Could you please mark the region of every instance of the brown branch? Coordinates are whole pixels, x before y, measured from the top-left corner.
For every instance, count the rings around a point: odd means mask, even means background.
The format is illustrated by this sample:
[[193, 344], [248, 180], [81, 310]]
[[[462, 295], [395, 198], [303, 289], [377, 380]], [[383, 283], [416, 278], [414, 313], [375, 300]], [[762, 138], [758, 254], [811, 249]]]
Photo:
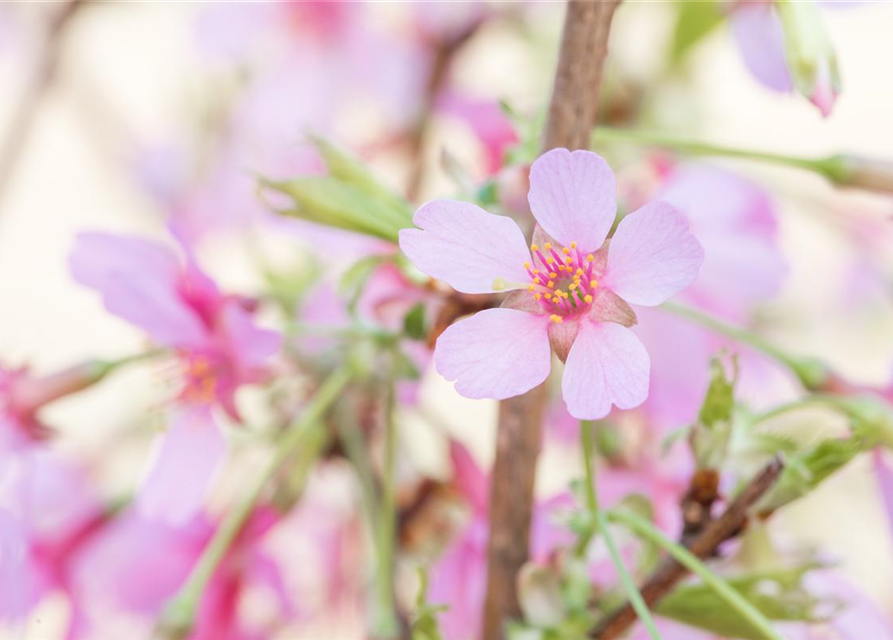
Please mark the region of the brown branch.
[[6, 132], [0, 144], [0, 200], [6, 192], [19, 158], [31, 134], [35, 120], [44, 99], [55, 80], [62, 49], [61, 45], [64, 34], [72, 19], [83, 4], [83, 0], [68, 0], [60, 10], [52, 18], [48, 26], [43, 47], [38, 57], [30, 83], [15, 109]]
[[[698, 536], [686, 545], [690, 552], [701, 560], [715, 555], [719, 546], [742, 532], [747, 523], [749, 510], [775, 483], [784, 468], [780, 458], [776, 457], [758, 473], [738, 496], [719, 517], [707, 524]], [[640, 589], [644, 602], [651, 608], [670, 592], [687, 574], [687, 569], [672, 558], [667, 558], [655, 571]], [[590, 637], [602, 640], [612, 640], [621, 636], [636, 620], [636, 615], [631, 605], [627, 603], [601, 621], [590, 633]]]
[[[546, 398], [545, 386], [541, 385], [526, 394], [500, 402], [497, 442], [490, 497], [490, 535], [488, 543], [488, 577], [481, 637], [488, 640], [502, 637], [506, 620], [520, 614], [517, 596], [517, 574], [529, 556], [529, 534], [537, 460], [540, 446], [542, 420]], [[591, 132], [595, 124], [610, 25], [619, 0], [569, 0], [566, 15], [553, 92], [544, 137], [544, 149], [563, 147], [574, 149], [588, 148]]]

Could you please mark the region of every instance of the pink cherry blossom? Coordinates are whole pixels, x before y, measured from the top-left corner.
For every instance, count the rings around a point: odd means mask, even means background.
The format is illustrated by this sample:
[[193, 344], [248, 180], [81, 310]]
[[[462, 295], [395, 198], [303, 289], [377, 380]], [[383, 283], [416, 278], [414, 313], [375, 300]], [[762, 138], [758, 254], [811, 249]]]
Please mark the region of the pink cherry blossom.
[[225, 453], [224, 441], [213, 415], [213, 408], [220, 407], [235, 421], [241, 420], [235, 401], [235, 392], [240, 386], [264, 380], [264, 363], [280, 346], [280, 334], [258, 327], [254, 320], [250, 302], [242, 298], [221, 293], [217, 286], [199, 267], [188, 246], [183, 245], [184, 260], [164, 245], [137, 238], [86, 232], [79, 236], [70, 259], [72, 274], [78, 282], [99, 291], [108, 310], [143, 329], [156, 344], [174, 350], [182, 369], [179, 390], [167, 433], [159, 454], [140, 493], [140, 503], [146, 513], [175, 522], [183, 522], [193, 515], [200, 504], [214, 471]]
[[605, 417], [613, 405], [626, 410], [642, 403], [648, 394], [649, 356], [630, 328], [636, 321], [629, 304], [656, 306], [694, 282], [704, 254], [683, 217], [665, 202], [652, 202], [622, 218], [609, 242], [607, 238], [616, 218], [615, 177], [605, 161], [593, 152], [556, 149], [541, 156], [531, 167], [529, 202], [539, 227], [529, 248], [514, 220], [488, 213], [470, 203], [443, 200], [431, 201], [415, 212], [414, 223], [420, 228], [401, 231], [400, 248], [426, 274], [445, 281], [463, 293], [487, 293], [512, 289], [527, 290], [510, 294], [502, 308], [487, 310], [451, 326], [439, 339], [435, 351], [436, 369], [466, 397], [503, 399], [521, 394], [543, 382], [550, 372], [552, 348], [566, 364], [562, 385], [564, 399], [572, 416], [585, 420]]

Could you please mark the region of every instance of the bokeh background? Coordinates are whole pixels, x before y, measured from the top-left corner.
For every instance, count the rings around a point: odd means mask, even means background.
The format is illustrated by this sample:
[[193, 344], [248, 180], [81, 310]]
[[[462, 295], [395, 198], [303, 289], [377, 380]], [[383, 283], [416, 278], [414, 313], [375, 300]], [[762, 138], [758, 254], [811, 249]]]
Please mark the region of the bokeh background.
[[[7, 364], [31, 363], [36, 370], [48, 370], [91, 357], [114, 357], [144, 348], [142, 333], [104, 311], [97, 296], [73, 283], [66, 262], [76, 233], [96, 229], [161, 237], [171, 212], [163, 193], [184, 176], [202, 144], [211, 164], [226, 152], [244, 173], [299, 164], [305, 132], [318, 130], [356, 148], [372, 142], [379, 131], [412, 114], [422, 78], [410, 30], [445, 30], [478, 11], [498, 11], [458, 53], [451, 76], [457, 91], [482, 103], [508, 102], [518, 113], [535, 114], [548, 99], [563, 11], [562, 3], [338, 3], [351, 27], [322, 45], [314, 39], [329, 37], [299, 11], [277, 20], [275, 4], [166, 2], [95, 2], [80, 8], [62, 38], [57, 75], [35, 110], [33, 127], [0, 198], [0, 358]], [[682, 75], [666, 76], [664, 68], [674, 9], [673, 3], [627, 0], [618, 12], [611, 37], [608, 83], [632, 93], [652, 128], [730, 145], [812, 157], [839, 151], [893, 157], [892, 3], [870, 1], [824, 14], [838, 53], [845, 88], [831, 117], [825, 119], [801, 97], [770, 92], [748, 75], [726, 26], [719, 27], [692, 51]], [[772, 340], [793, 352], [821, 356], [855, 381], [882, 384], [890, 378], [893, 359], [893, 254], [889, 224], [893, 199], [832, 189], [822, 179], [796, 170], [716, 160], [766, 186], [780, 209], [781, 242], [790, 267], [780, 295], [761, 307], [761, 328]], [[88, 461], [100, 483], [125, 491], [138, 485], [169, 381], [164, 371], [148, 368], [126, 372], [95, 389], [52, 406], [45, 415], [59, 430], [58, 447]], [[859, 460], [809, 497], [789, 508], [770, 525], [796, 541], [820, 547], [887, 612], [893, 613], [893, 545], [867, 461]], [[424, 377], [422, 412], [409, 412], [401, 423], [401, 437], [416, 466], [436, 475], [446, 470], [444, 441], [418, 413], [431, 412], [486, 465], [493, 455], [496, 404], [461, 398], [431, 370]], [[319, 241], [289, 227], [235, 222], [202, 242], [202, 258], [211, 272], [235, 289], [258, 287], [258, 254], [269, 264], [290, 264], [292, 254]], [[33, 76], [47, 24], [60, 3], [0, 3], [0, 132], [6, 132]], [[419, 201], [455, 189], [440, 160], [444, 148], [477, 178], [486, 172], [486, 158], [477, 136], [462, 119], [446, 113], [435, 116], [425, 147], [428, 169]], [[32, 616], [25, 638], [56, 638], [66, 616], [64, 603], [49, 600]], [[542, 494], [564, 485], [577, 469], [572, 453], [547, 454], [538, 480]], [[404, 185], [412, 169], [399, 154], [376, 154], [373, 168], [395, 186]], [[219, 216], [239, 216], [221, 185], [209, 180], [203, 216], [220, 204]], [[241, 480], [235, 472], [219, 481], [211, 505], [225, 506]], [[244, 130], [233, 135], [221, 113], [246, 108]], [[817, 433], [841, 427], [819, 414], [812, 426]], [[262, 419], [262, 407], [248, 395], [243, 399], [251, 417]], [[620, 171], [642, 151], [631, 148], [615, 168]], [[253, 452], [246, 446], [240, 468], [251, 473]], [[854, 220], [873, 233], [853, 234]], [[290, 37], [300, 42], [293, 52], [284, 42]], [[285, 538], [279, 551], [295, 554]], [[349, 620], [339, 633], [352, 638]], [[295, 155], [279, 163], [282, 149]]]

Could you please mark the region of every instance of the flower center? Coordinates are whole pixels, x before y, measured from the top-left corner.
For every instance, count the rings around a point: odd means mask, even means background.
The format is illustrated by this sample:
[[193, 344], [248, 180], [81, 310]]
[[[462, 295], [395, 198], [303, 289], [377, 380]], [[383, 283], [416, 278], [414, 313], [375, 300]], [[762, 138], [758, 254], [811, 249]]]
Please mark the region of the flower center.
[[547, 312], [551, 314], [551, 320], [556, 323], [563, 322], [565, 317], [586, 311], [592, 304], [598, 284], [594, 270], [596, 257], [591, 253], [584, 254], [575, 241], [568, 247], [561, 247], [560, 252], [548, 242], [541, 247], [535, 244], [531, 245], [531, 262], [526, 262], [524, 266], [533, 282], [528, 285], [528, 290]]
[[207, 403], [214, 400], [217, 388], [217, 376], [210, 360], [205, 356], [195, 356], [187, 359], [185, 363], [183, 398], [189, 402], [202, 403]]

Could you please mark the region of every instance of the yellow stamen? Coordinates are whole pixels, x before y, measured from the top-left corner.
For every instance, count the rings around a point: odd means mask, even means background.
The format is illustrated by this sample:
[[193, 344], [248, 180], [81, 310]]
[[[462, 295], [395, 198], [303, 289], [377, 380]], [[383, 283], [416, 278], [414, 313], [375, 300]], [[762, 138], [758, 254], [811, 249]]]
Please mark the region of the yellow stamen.
[[586, 258], [587, 263], [588, 262], [592, 262], [594, 261], [594, 257], [593, 254], [588, 254]]
[[598, 285], [598, 281], [594, 279], [589, 282], [590, 288], [596, 288]]
[[531, 265], [531, 263], [529, 262], [524, 262], [524, 265], [523, 265], [525, 269], [530, 269]]
[[550, 278], [557, 278], [557, 273], [553, 272], [550, 272], [549, 275]]
[[546, 261], [548, 265], [550, 265], [554, 263], [554, 258], [550, 257], [547, 257]]
[[539, 270], [535, 269], [531, 272], [535, 275], [539, 274], [540, 272]]
[[593, 296], [591, 295], [588, 295], [584, 296], [584, 302], [588, 304], [592, 303], [593, 300]]
[[551, 321], [557, 323], [561, 323], [563, 322], [563, 318], [557, 314], [553, 314], [549, 317]]
[[562, 251], [565, 255], [568, 255], [570, 253], [570, 249], [566, 248], [568, 247], [564, 247], [563, 246]]
[[528, 291], [533, 292], [535, 290], [535, 286], [532, 284], [528, 286]]
[[575, 273], [578, 275], [582, 276], [584, 272], [582, 269], [583, 268], [578, 267]]
[[548, 289], [549, 288], [553, 288], [554, 286], [554, 281], [550, 280], [549, 280], [547, 284]]
[[545, 299], [547, 300], [551, 300], [552, 298], [552, 294], [547, 292], [547, 293], [544, 294]]
[[577, 246], [576, 242], [572, 242], [570, 246], [571, 246], [571, 249], [576, 249], [577, 247]]
[[546, 251], [550, 251], [552, 247], [553, 246], [549, 243], [545, 243], [544, 248]]
[[531, 251], [535, 252], [538, 251], [539, 247], [535, 244], [532, 244], [531, 247]]
[[534, 296], [535, 300], [537, 300], [537, 301], [541, 299], [542, 295], [538, 293], [537, 292]]

